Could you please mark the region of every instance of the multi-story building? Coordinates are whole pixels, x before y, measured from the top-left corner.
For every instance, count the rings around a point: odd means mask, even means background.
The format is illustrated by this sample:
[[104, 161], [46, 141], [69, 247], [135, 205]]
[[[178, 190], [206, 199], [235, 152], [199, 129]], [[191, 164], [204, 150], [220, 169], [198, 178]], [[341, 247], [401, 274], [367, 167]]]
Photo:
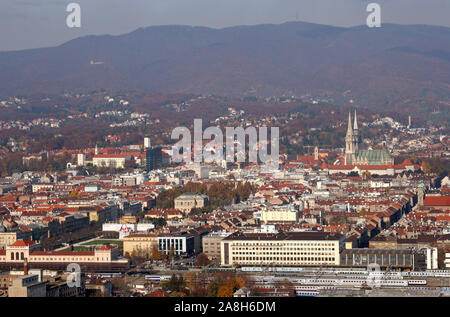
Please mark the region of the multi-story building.
[[208, 205], [209, 199], [207, 195], [200, 194], [194, 193], [185, 193], [175, 198], [174, 202], [175, 208], [176, 209], [180, 210], [185, 214], [189, 213], [192, 209], [196, 208], [200, 208], [204, 207]]
[[119, 258], [119, 253], [118, 248], [110, 245], [106, 245], [91, 251], [50, 251], [52, 252], [41, 251], [40, 245], [30, 240], [18, 240], [12, 244], [6, 247], [6, 250], [0, 250], [0, 268], [14, 268], [23, 267], [25, 261], [28, 261], [30, 268], [61, 269], [65, 270], [69, 264], [76, 263], [81, 267], [88, 268], [92, 270], [102, 270], [106, 269], [115, 270], [122, 270], [128, 268], [128, 260]]
[[152, 147], [146, 149], [146, 171], [149, 172], [156, 169], [161, 168], [162, 164], [162, 151], [161, 147]]
[[158, 250], [168, 254], [173, 251], [177, 255], [190, 255], [195, 253], [195, 238], [193, 234], [189, 234], [184, 232], [176, 234], [162, 234], [158, 236]]
[[383, 268], [396, 268], [403, 269], [422, 270], [436, 268], [432, 263], [436, 263], [436, 259], [431, 256], [436, 256], [422, 248], [421, 250], [415, 249], [384, 249], [362, 248], [357, 249], [350, 249], [344, 250], [341, 254], [341, 266], [348, 267], [368, 267], [369, 264], [376, 264]]
[[39, 280], [39, 276], [35, 275], [27, 274], [28, 275], [17, 277], [12, 281], [12, 285], [8, 287], [8, 297], [46, 297], [46, 289], [47, 287], [45, 282]]
[[221, 266], [228, 266], [321, 266], [338, 266], [340, 262], [339, 254], [344, 248], [344, 236], [337, 234], [318, 232], [292, 232], [270, 233], [255, 233], [235, 232], [221, 241]]
[[93, 161], [92, 162], [94, 166], [101, 167], [107, 167], [119, 169], [125, 167], [125, 162], [132, 159], [133, 158], [129, 155], [123, 154], [108, 154], [102, 155], [104, 154], [98, 154], [93, 157]]
[[450, 249], [448, 250], [446, 250], [445, 255], [444, 266], [445, 264], [445, 269], [448, 269], [446, 270], [450, 269]]
[[254, 218], [260, 219], [260, 221], [266, 224], [274, 222], [298, 222], [299, 217], [298, 216], [298, 212], [290, 204], [285, 206], [271, 206], [263, 210], [254, 213]]
[[18, 240], [31, 238], [32, 233], [31, 232], [17, 231], [9, 231], [1, 232], [0, 230], [0, 249], [5, 249], [7, 246], [12, 244]]
[[144, 234], [155, 227], [154, 224], [150, 223], [104, 223], [102, 226], [102, 230], [105, 232], [118, 232], [119, 234], [119, 239], [123, 239], [128, 236], [135, 233], [140, 233]]
[[100, 205], [91, 206], [86, 204], [85, 206], [80, 206], [77, 212], [88, 217], [90, 222], [94, 222], [103, 223], [108, 221], [112, 221], [118, 218], [120, 214], [120, 210], [118, 205], [114, 203], [107, 202]]
[[135, 253], [138, 255], [146, 256], [150, 255], [154, 247], [158, 245], [158, 240], [157, 235], [150, 233], [134, 233], [127, 236], [123, 238], [123, 250], [124, 254], [132, 255], [130, 254]]
[[228, 232], [212, 232], [203, 237], [202, 242], [202, 246], [203, 252], [207, 255], [210, 260], [216, 259], [220, 260], [221, 256], [221, 241], [226, 237], [230, 235], [230, 233]]

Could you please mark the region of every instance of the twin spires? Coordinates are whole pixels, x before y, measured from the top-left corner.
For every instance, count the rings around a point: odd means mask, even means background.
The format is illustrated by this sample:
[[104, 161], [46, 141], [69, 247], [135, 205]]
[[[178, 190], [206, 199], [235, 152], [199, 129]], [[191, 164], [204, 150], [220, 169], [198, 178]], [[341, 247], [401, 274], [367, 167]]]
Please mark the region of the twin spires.
[[356, 160], [359, 150], [359, 132], [357, 120], [357, 114], [355, 109], [355, 116], [354, 121], [352, 127], [352, 121], [351, 112], [349, 112], [348, 121], [348, 126], [347, 133], [345, 139], [345, 165], [352, 165]]
[[351, 112], [349, 112], [348, 123], [347, 136], [353, 136], [353, 134], [358, 134], [358, 129], [357, 116], [356, 109], [355, 111], [355, 115], [354, 119], [353, 128], [352, 127], [352, 123]]

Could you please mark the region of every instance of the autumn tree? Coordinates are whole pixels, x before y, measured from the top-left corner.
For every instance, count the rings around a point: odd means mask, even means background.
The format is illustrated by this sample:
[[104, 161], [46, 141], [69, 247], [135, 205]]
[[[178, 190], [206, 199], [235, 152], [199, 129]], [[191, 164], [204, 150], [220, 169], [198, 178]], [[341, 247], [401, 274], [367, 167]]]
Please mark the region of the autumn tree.
[[216, 297], [218, 293], [219, 288], [222, 286], [225, 280], [223, 276], [221, 275], [216, 275], [216, 276], [211, 282], [208, 286], [207, 292], [207, 296], [212, 297]]
[[210, 261], [208, 257], [205, 253], [200, 253], [196, 258], [196, 263], [195, 261], [196, 266], [200, 266], [202, 267], [206, 266], [210, 264]]
[[431, 173], [431, 164], [428, 162], [424, 162], [422, 165], [422, 169], [425, 174], [427, 174]]
[[220, 286], [217, 292], [217, 297], [233, 297], [233, 295], [236, 291], [245, 286], [245, 282], [243, 279], [239, 278], [228, 279], [222, 286]]
[[367, 211], [365, 207], [361, 208], [361, 209], [359, 213], [360, 217], [365, 217], [367, 213]]
[[158, 250], [158, 246], [156, 245], [155, 244], [152, 248], [151, 255], [151, 259], [154, 260], [162, 260], [163, 256], [161, 252]]

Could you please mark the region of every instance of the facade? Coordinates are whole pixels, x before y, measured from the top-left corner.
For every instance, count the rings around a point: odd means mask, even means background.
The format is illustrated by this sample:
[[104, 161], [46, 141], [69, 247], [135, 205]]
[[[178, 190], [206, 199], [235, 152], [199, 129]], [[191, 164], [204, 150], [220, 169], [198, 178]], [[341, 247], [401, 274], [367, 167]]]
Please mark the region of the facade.
[[123, 249], [124, 255], [127, 254], [131, 255], [134, 252], [139, 255], [150, 255], [154, 247], [158, 245], [157, 235], [149, 233], [135, 233], [128, 236], [124, 237], [123, 242]]
[[280, 207], [271, 206], [264, 210], [258, 211], [254, 213], [254, 217], [258, 219], [266, 224], [273, 222], [298, 222], [299, 219], [297, 210], [296, 210], [290, 205], [286, 206], [278, 206]]
[[80, 276], [80, 285], [69, 285], [67, 282], [67, 274], [66, 276], [57, 280], [53, 281], [46, 281], [46, 297], [85, 297], [85, 279], [83, 275]]
[[105, 231], [109, 231], [118, 232], [119, 234], [119, 239], [123, 239], [131, 234], [135, 232], [142, 232], [144, 233], [154, 228], [154, 224], [150, 223], [106, 223], [102, 225], [102, 230]]
[[10, 232], [0, 232], [0, 249], [5, 249], [7, 246], [12, 244], [18, 240], [31, 238], [31, 234], [30, 232], [16, 231], [12, 231]]
[[11, 286], [8, 287], [8, 297], [46, 297], [46, 283], [39, 280], [39, 275], [24, 275], [26, 276], [21, 276], [14, 279]]
[[195, 253], [195, 246], [194, 235], [185, 233], [178, 234], [165, 234], [159, 235], [157, 239], [158, 241], [158, 250], [168, 254], [173, 250], [175, 255], [190, 255]]
[[357, 119], [356, 110], [355, 115], [354, 122], [352, 128], [352, 120], [351, 115], [349, 112], [348, 126], [347, 133], [345, 139], [345, 165], [390, 165], [395, 163], [393, 159], [386, 150], [360, 150], [359, 147], [360, 139], [361, 139], [358, 126]]
[[85, 268], [112, 268], [122, 269], [128, 267], [128, 260], [119, 258], [119, 252], [117, 247], [106, 245], [92, 251], [81, 251], [77, 252], [63, 251], [50, 251], [52, 252], [41, 251], [40, 245], [30, 240], [18, 240], [11, 245], [7, 246], [5, 250], [0, 250], [0, 268], [6, 268], [23, 267], [26, 260], [31, 268], [53, 268], [66, 269], [68, 264], [76, 263]]
[[360, 248], [358, 249], [354, 249], [344, 250], [341, 255], [341, 266], [348, 267], [366, 267], [370, 264], [377, 264], [382, 268], [395, 268], [402, 269], [423, 270], [427, 269], [427, 262], [432, 262], [436, 261], [428, 256], [432, 255], [424, 250], [410, 249], [382, 249]]
[[114, 203], [105, 203], [100, 206], [96, 206], [92, 207], [88, 206], [80, 206], [77, 212], [82, 215], [89, 217], [89, 222], [97, 222], [102, 223], [114, 220], [118, 218], [120, 214], [120, 210], [118, 205]]
[[187, 215], [192, 209], [197, 208], [201, 208], [207, 206], [209, 202], [209, 200], [208, 196], [200, 194], [194, 193], [185, 193], [175, 198], [174, 202], [175, 208], [175, 209], [180, 210]]
[[108, 155], [95, 155], [92, 162], [94, 166], [100, 167], [104, 167], [120, 169], [125, 167], [125, 162], [132, 159], [132, 157], [127, 155], [119, 154], [114, 155], [110, 154]]
[[338, 266], [340, 263], [339, 253], [344, 249], [344, 237], [340, 235], [320, 232], [293, 232], [271, 233], [267, 234], [261, 233], [250, 233], [236, 232], [221, 241], [221, 265], [224, 266], [330, 266]]
[[150, 147], [146, 149], [146, 171], [149, 172], [153, 170], [161, 168], [162, 164], [162, 151], [161, 147]]
[[334, 166], [329, 166], [328, 170], [330, 174], [340, 174], [338, 173], [347, 174], [353, 172], [355, 172], [361, 175], [364, 173], [376, 174], [382, 176], [394, 176], [397, 171], [394, 167], [390, 165], [336, 165]]
[[215, 259], [221, 259], [221, 241], [226, 237], [230, 235], [230, 233], [226, 232], [212, 232], [203, 237], [202, 242], [202, 247], [203, 253], [207, 255], [210, 260]]

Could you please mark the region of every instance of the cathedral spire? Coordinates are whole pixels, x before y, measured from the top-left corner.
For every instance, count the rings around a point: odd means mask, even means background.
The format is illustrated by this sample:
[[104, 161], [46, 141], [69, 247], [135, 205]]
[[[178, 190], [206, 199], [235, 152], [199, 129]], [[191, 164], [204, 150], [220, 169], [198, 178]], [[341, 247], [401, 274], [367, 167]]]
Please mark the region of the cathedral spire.
[[348, 124], [347, 135], [347, 136], [351, 136], [353, 133], [351, 119], [351, 113], [349, 112]]
[[358, 130], [357, 116], [356, 109], [355, 110], [354, 124], [354, 128], [352, 129], [357, 130]]

